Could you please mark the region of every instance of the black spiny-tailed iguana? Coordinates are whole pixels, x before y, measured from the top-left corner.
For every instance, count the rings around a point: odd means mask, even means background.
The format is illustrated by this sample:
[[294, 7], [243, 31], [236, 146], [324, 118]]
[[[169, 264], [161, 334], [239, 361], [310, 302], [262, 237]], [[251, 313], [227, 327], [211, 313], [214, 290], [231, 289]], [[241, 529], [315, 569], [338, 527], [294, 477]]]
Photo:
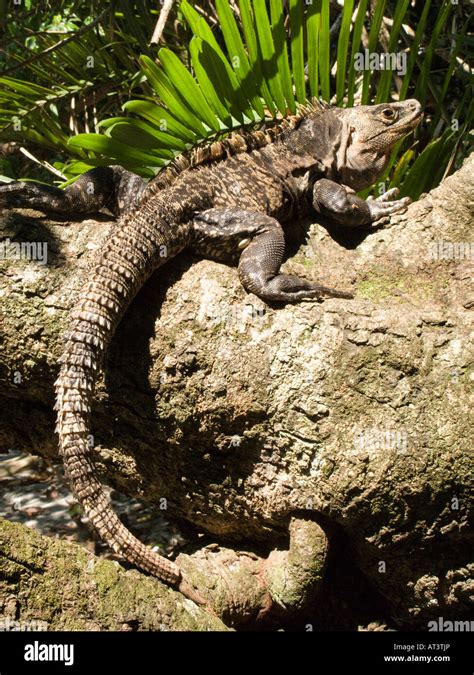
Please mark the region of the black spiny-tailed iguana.
[[128, 531], [113, 511], [94, 470], [92, 454], [88, 439], [93, 388], [107, 347], [128, 305], [153, 272], [187, 246], [200, 255], [222, 261], [237, 260], [240, 279], [245, 289], [268, 301], [290, 302], [327, 296], [350, 298], [352, 294], [320, 286], [300, 277], [279, 273], [285, 249], [284, 231], [296, 218], [316, 212], [331, 221], [348, 226], [380, 225], [392, 214], [404, 210], [410, 199], [389, 200], [397, 193], [393, 189], [376, 199], [362, 200], [353, 193], [373, 184], [385, 169], [393, 146], [416, 127], [422, 116], [421, 105], [414, 99], [405, 102], [341, 109], [315, 103], [276, 130], [236, 136], [231, 140], [192, 152], [146, 186], [141, 179], [120, 167], [95, 168], [65, 190], [25, 183], [13, 183], [0, 187], [0, 205], [29, 207], [54, 214], [64, 215], [93, 213], [105, 207], [123, 219], [101, 251], [71, 313], [56, 386], [57, 431], [66, 473], [74, 492], [102, 539], [136, 566], [180, 589], [186, 595], [201, 602], [200, 597], [183, 578], [177, 565], [147, 548]]

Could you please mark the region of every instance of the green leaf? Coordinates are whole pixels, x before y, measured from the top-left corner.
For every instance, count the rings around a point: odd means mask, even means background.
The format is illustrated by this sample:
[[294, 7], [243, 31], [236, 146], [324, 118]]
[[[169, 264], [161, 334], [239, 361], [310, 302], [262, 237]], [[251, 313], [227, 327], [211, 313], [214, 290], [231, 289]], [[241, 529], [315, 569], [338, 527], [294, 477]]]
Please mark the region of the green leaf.
[[239, 0], [240, 11], [241, 13], [242, 27], [249, 55], [249, 59], [253, 73], [262, 96], [271, 115], [275, 117], [277, 113], [268, 85], [264, 79], [260, 53], [259, 51], [252, 7], [249, 0]]
[[354, 103], [355, 80], [356, 76], [355, 63], [356, 54], [359, 53], [361, 46], [361, 42], [362, 30], [366, 13], [367, 5], [367, 0], [360, 0], [354, 25], [352, 36], [352, 40], [351, 53], [349, 65], [347, 91], [347, 103], [348, 107], [352, 107]]
[[444, 177], [446, 171], [449, 165], [453, 163], [458, 149], [458, 145], [463, 135], [452, 132], [450, 128], [447, 128], [443, 134], [442, 145], [440, 149], [438, 162], [435, 165], [435, 170], [430, 173], [430, 178], [424, 190], [429, 190], [438, 185]]
[[153, 136], [132, 123], [125, 121], [114, 124], [107, 129], [106, 135], [115, 140], [119, 141], [125, 145], [141, 150], [150, 151], [152, 155], [166, 159], [172, 159], [177, 153], [171, 149], [165, 147]]
[[430, 167], [434, 167], [438, 160], [442, 144], [442, 136], [429, 143], [417, 158], [406, 176], [400, 192], [400, 197], [409, 196], [414, 200], [418, 199], [421, 194], [425, 191], [426, 186], [430, 179]]
[[247, 98], [245, 93], [240, 86], [236, 76], [224, 53], [215, 38], [211, 29], [204, 19], [192, 8], [186, 0], [182, 0], [180, 7], [196, 37], [201, 38], [203, 42], [202, 50], [206, 55], [206, 59], [213, 68], [213, 73], [219, 73], [220, 80], [216, 82], [211, 75], [210, 79], [215, 86], [219, 83], [220, 87], [226, 91], [227, 98], [231, 103], [231, 111], [233, 116], [244, 123], [243, 115], [245, 114], [249, 120], [254, 118], [253, 111], [250, 103]]
[[423, 61], [420, 76], [417, 83], [414, 96], [423, 104], [426, 100], [427, 93], [428, 93], [431, 64], [434, 52], [437, 46], [440, 33], [453, 7], [449, 0], [443, 0], [443, 4], [439, 12], [431, 35], [430, 42]]
[[174, 86], [186, 100], [194, 113], [197, 116], [210, 127], [216, 131], [220, 129], [219, 123], [216, 117], [188, 69], [183, 64], [173, 52], [163, 47], [158, 53], [159, 58], [170, 81]]
[[354, 0], [345, 0], [343, 10], [342, 22], [339, 34], [337, 53], [336, 93], [337, 102], [338, 104], [342, 103], [345, 89], [346, 73], [346, 64], [350, 33], [351, 21], [354, 4]]
[[[390, 55], [396, 52], [397, 45], [399, 38], [400, 29], [408, 7], [410, 0], [402, 0], [398, 2], [394, 14], [387, 51]], [[377, 94], [375, 99], [375, 103], [380, 103], [389, 100], [390, 94], [390, 86], [393, 74], [390, 69], [386, 69], [381, 74], [377, 89]]]
[[293, 92], [292, 79], [289, 65], [289, 61], [286, 40], [287, 38], [284, 25], [283, 6], [281, 0], [270, 0], [271, 17], [273, 38], [275, 49], [277, 68], [281, 78], [282, 90], [286, 100], [287, 106], [293, 114], [296, 112], [295, 100]]
[[301, 0], [290, 0], [289, 6], [290, 26], [290, 36], [291, 54], [293, 77], [295, 85], [296, 96], [298, 103], [304, 103], [306, 99], [306, 92], [304, 66], [304, 46], [303, 23], [303, 5]]
[[[391, 173], [394, 166], [396, 165], [398, 156], [399, 156], [401, 148], [405, 145], [405, 139], [400, 139], [395, 145], [392, 151], [388, 164], [385, 169], [385, 170], [381, 179], [382, 182], [385, 182]], [[416, 144], [416, 141], [413, 145], [413, 148]]]
[[216, 51], [220, 51], [220, 48], [209, 25], [189, 3], [187, 0], [182, 0], [180, 4], [180, 8], [184, 15], [186, 20], [190, 27], [194, 35], [198, 37], [212, 45]]
[[458, 65], [457, 58], [466, 35], [467, 30], [472, 21], [472, 14], [465, 22], [462, 28], [456, 39], [455, 45], [451, 50], [449, 65], [444, 81], [441, 92], [441, 100], [444, 101], [453, 73]]
[[151, 147], [160, 147], [175, 151], [184, 150], [189, 146], [183, 140], [173, 136], [166, 132], [160, 131], [153, 126], [142, 120], [131, 118], [116, 117], [106, 120], [102, 123], [98, 123], [98, 127], [107, 129], [119, 125], [124, 125], [129, 127], [132, 134], [136, 128], [147, 134], [147, 141]]
[[410, 164], [415, 156], [415, 151], [410, 147], [402, 156], [398, 161], [394, 170], [391, 182], [389, 187], [392, 188], [396, 187], [400, 184], [402, 180], [404, 175], [408, 169]]
[[270, 24], [265, 4], [265, 0], [254, 0], [254, 7], [258, 41], [262, 58], [262, 69], [274, 102], [283, 116], [286, 112], [286, 104], [285, 99], [282, 93], [282, 84], [280, 74], [278, 70], [276, 55]]
[[161, 99], [166, 105], [172, 114], [184, 125], [198, 133], [201, 137], [205, 137], [207, 133], [206, 129], [200, 121], [184, 103], [181, 97], [163, 70], [156, 65], [148, 56], [140, 56], [140, 63], [146, 76]]
[[438, 44], [439, 36], [444, 25], [453, 7], [449, 0], [443, 0], [442, 8], [438, 13], [437, 18], [431, 36], [430, 42], [425, 54], [421, 71], [417, 84], [415, 88], [414, 96], [423, 104], [426, 99], [429, 86], [429, 80], [431, 64], [434, 52]]
[[424, 33], [429, 10], [431, 4], [431, 0], [425, 0], [421, 16], [417, 26], [413, 41], [410, 46], [409, 55], [407, 65], [407, 71], [402, 83], [402, 85], [399, 96], [401, 100], [405, 100], [409, 86], [412, 81], [412, 75], [414, 66], [416, 61], [421, 40]]
[[329, 102], [331, 97], [330, 86], [330, 11], [329, 0], [322, 0], [321, 13], [321, 30], [319, 36], [319, 50], [320, 58], [319, 62], [321, 85], [322, 98], [328, 102]]
[[193, 130], [182, 124], [172, 116], [168, 110], [151, 102], [139, 100], [133, 100], [127, 102], [123, 105], [123, 109], [134, 113], [149, 121], [161, 131], [167, 131], [174, 136], [190, 143], [194, 142], [198, 136]]
[[[214, 58], [209, 46], [201, 39], [197, 37], [193, 37], [190, 43], [190, 50], [191, 62], [198, 81], [207, 101], [215, 112], [218, 118], [223, 121], [226, 126], [232, 126], [232, 115], [229, 109], [232, 105], [229, 95], [229, 88], [222, 86], [219, 77], [221, 73], [225, 77], [218, 61]], [[204, 49], [206, 44], [207, 50]]]
[[102, 129], [106, 129], [114, 125], [115, 124], [122, 122], [129, 121], [128, 118], [122, 117], [113, 117], [111, 118], [107, 118], [101, 121], [97, 124], [97, 128]]
[[4, 76], [5, 77], [0, 77], [0, 83], [12, 90], [27, 95], [28, 99], [40, 97], [46, 100], [49, 98], [53, 98], [57, 95], [55, 91], [36, 84]]
[[[386, 2], [386, 0], [378, 0], [375, 9], [373, 18], [371, 24], [368, 43], [368, 51], [371, 55], [376, 49], [380, 32], [380, 27], [383, 19]], [[361, 104], [365, 105], [369, 103], [370, 92], [369, 87], [371, 80], [371, 72], [368, 68], [364, 73], [363, 79], [362, 96]]]
[[216, 8], [220, 21], [220, 25], [234, 71], [241, 87], [246, 88], [249, 93], [250, 100], [253, 107], [257, 112], [261, 119], [264, 117], [264, 109], [258, 94], [258, 84], [255, 77], [255, 73], [252, 71], [248, 57], [236, 22], [229, 5], [228, 0], [216, 0]]
[[144, 164], [152, 166], [162, 166], [166, 163], [156, 156], [131, 147], [123, 143], [100, 134], [84, 133], [73, 137], [68, 141], [71, 147], [79, 148], [92, 151], [106, 156], [128, 165], [133, 163]]
[[307, 34], [308, 72], [311, 97], [318, 97], [319, 93], [319, 39], [320, 33], [322, 0], [314, 0], [307, 8], [307, 18], [306, 22]]

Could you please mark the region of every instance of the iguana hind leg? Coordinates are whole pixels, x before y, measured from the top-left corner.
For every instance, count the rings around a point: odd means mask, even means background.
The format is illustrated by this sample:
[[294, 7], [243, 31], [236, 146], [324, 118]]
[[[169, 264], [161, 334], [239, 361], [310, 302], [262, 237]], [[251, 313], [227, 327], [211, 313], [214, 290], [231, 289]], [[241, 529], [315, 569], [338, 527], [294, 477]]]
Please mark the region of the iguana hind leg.
[[31, 182], [14, 181], [0, 186], [0, 207], [10, 207], [29, 208], [41, 211], [47, 214], [69, 217], [90, 214], [106, 209], [118, 216], [131, 210], [139, 205], [145, 185], [144, 181], [138, 176], [124, 169], [120, 166], [110, 166], [108, 167], [97, 167], [83, 174], [73, 183], [63, 190], [54, 186]]
[[262, 213], [233, 208], [226, 209], [211, 209], [198, 215], [193, 222], [194, 230], [193, 250], [213, 259], [224, 260], [239, 258], [239, 277], [245, 289], [270, 302], [296, 302], [308, 299], [318, 299], [324, 296], [351, 298], [352, 294], [323, 286], [297, 276], [280, 273], [280, 267], [283, 260], [285, 249], [284, 233], [280, 224], [276, 219]]

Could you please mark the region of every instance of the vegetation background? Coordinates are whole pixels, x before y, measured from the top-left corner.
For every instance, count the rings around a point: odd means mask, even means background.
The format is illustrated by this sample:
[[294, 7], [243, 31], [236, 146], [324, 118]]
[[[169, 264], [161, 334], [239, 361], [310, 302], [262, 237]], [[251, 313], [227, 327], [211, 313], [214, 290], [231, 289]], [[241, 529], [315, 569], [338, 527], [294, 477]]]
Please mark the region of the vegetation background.
[[[382, 183], [384, 188], [400, 185], [403, 193], [416, 198], [458, 167], [471, 148], [472, 74], [468, 59], [472, 49], [472, 4], [467, 0], [343, 0], [200, 0], [192, 4], [185, 0], [173, 2], [159, 46], [149, 43], [163, 3], [152, 0], [114, 0], [107, 2], [70, 0], [12, 1], [0, 0], [1, 51], [0, 56], [0, 180], [33, 179], [63, 185], [94, 165], [117, 163], [150, 178], [182, 151], [240, 127], [254, 127], [292, 112], [312, 95], [342, 106], [416, 98], [425, 106], [425, 120], [414, 136], [399, 145]], [[407, 73], [401, 76], [391, 70], [356, 70], [355, 56], [365, 51], [407, 55]]]

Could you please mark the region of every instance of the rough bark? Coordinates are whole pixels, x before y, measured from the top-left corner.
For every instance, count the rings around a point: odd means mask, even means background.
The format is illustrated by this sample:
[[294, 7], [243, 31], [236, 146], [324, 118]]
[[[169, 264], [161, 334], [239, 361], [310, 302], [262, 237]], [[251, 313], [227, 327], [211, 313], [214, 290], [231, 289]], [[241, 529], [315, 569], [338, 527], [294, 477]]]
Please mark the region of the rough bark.
[[[97, 394], [93, 431], [102, 480], [160, 507], [167, 499], [167, 516], [185, 521], [230, 547], [219, 559], [219, 566], [235, 547], [258, 553], [257, 577], [275, 561], [275, 571], [266, 575], [265, 592], [277, 606], [298, 609], [307, 601], [325, 627], [324, 609], [311, 592], [281, 599], [278, 589], [278, 552], [287, 548], [290, 517], [297, 515], [317, 521], [330, 540], [328, 579], [336, 579], [341, 558], [352, 561], [346, 579], [353, 574], [383, 602], [385, 615], [400, 625], [423, 627], [431, 616], [462, 616], [472, 600], [472, 532], [469, 528], [472, 464], [472, 428], [469, 423], [472, 400], [472, 256], [469, 252], [473, 205], [473, 160], [384, 229], [367, 234], [330, 230], [313, 223], [308, 241], [286, 262], [287, 269], [342, 289], [355, 288], [357, 298], [272, 308], [241, 290], [235, 269], [182, 255], [152, 279], [135, 300], [115, 337]], [[15, 241], [48, 241], [49, 263], [3, 260], [1, 280], [3, 337], [0, 367], [1, 446], [18, 446], [55, 458], [53, 387], [67, 311], [75, 298], [94, 250], [115, 225], [106, 221], [59, 223], [23, 211], [3, 215], [3, 235]], [[195, 566], [197, 580], [220, 605], [210, 548], [182, 563]], [[435, 250], [450, 254], [439, 242], [466, 243], [453, 259], [433, 259]], [[343, 600], [350, 591], [327, 587], [324, 598]]]

